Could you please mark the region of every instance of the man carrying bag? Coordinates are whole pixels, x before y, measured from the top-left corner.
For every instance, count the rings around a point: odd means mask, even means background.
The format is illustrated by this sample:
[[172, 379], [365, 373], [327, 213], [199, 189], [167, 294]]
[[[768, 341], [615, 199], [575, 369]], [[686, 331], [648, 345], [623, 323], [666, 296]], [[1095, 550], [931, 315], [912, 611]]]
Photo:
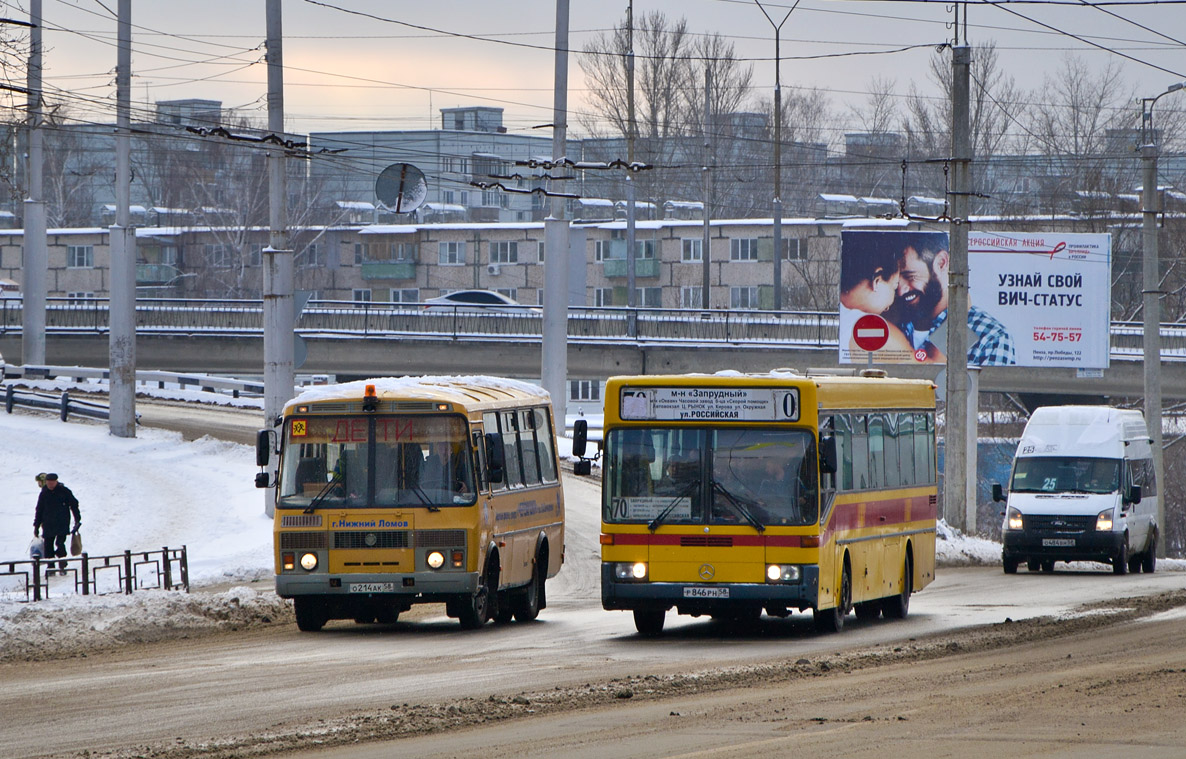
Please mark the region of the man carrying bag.
[[[40, 493], [37, 503], [34, 524], [34, 535], [43, 534], [45, 543], [44, 555], [47, 560], [46, 577], [52, 573], [53, 560], [55, 556], [61, 558], [66, 557], [66, 536], [70, 531], [71, 514], [73, 515], [75, 536], [81, 523], [79, 503], [69, 488], [59, 482], [57, 474], [47, 473], [45, 479], [45, 484]], [[66, 571], [66, 561], [59, 561], [59, 573], [64, 575]], [[81, 537], [79, 541], [81, 549]]]

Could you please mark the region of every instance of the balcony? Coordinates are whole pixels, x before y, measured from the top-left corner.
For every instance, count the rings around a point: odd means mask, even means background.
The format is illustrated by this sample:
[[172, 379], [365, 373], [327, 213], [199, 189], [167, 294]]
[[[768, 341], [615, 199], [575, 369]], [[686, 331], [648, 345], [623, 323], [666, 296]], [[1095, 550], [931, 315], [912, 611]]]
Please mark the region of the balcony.
[[[654, 278], [659, 276], [659, 260], [652, 258], [647, 259], [637, 258], [635, 262], [635, 276], [641, 278]], [[603, 261], [604, 267], [604, 276], [608, 278], [628, 277], [628, 262], [624, 259], [609, 259]]]
[[416, 261], [389, 261], [387, 262], [365, 262], [361, 264], [361, 275], [363, 280], [399, 280], [416, 279]]
[[158, 285], [168, 284], [180, 277], [181, 273], [176, 267], [170, 264], [137, 264], [135, 277], [137, 286]]

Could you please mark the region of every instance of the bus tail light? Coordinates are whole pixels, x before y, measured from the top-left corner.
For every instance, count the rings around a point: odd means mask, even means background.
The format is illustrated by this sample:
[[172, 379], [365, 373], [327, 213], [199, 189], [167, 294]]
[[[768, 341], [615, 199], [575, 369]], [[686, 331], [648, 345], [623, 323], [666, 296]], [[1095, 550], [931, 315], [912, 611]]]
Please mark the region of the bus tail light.
[[291, 571], [295, 570], [295, 553], [291, 552], [284, 552], [282, 555], [282, 569], [286, 571]]

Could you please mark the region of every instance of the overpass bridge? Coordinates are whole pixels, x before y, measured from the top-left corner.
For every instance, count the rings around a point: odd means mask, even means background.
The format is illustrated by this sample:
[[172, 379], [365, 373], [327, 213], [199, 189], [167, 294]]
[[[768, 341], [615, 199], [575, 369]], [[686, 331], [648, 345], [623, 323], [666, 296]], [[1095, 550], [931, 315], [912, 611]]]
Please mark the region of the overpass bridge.
[[[602, 379], [614, 375], [728, 371], [759, 372], [778, 367], [836, 369], [838, 365], [838, 314], [831, 312], [714, 311], [572, 307], [569, 311], [568, 374], [575, 379]], [[537, 308], [525, 307], [493, 311], [405, 304], [314, 301], [300, 315], [296, 328], [308, 356], [298, 371], [347, 378], [426, 373], [455, 374], [478, 373], [525, 378], [540, 377], [542, 315]], [[170, 371], [257, 376], [263, 371], [263, 314], [260, 300], [137, 300], [137, 363], [140, 367]], [[985, 367], [980, 374], [980, 390], [987, 392], [1023, 392], [1139, 398], [1143, 393], [1142, 324], [1116, 321], [1111, 326], [1111, 363], [1100, 378], [1081, 378], [1070, 368]], [[46, 363], [62, 365], [107, 366], [109, 361], [107, 299], [49, 299], [47, 314]], [[1186, 400], [1186, 325], [1162, 324], [1162, 393], [1166, 400]], [[21, 325], [20, 300], [0, 301], [0, 351], [9, 363], [21, 363]], [[895, 375], [935, 379], [940, 366], [896, 365], [889, 368]]]

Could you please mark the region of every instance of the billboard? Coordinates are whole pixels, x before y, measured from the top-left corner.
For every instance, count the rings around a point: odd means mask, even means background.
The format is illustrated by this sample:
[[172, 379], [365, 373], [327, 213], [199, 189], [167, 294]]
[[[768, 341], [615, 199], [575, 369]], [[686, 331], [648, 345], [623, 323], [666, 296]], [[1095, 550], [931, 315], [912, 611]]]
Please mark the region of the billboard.
[[[969, 366], [1034, 366], [1107, 368], [1109, 359], [1111, 239], [1109, 234], [1006, 233], [969, 231]], [[854, 230], [842, 232], [839, 307], [839, 361], [843, 364], [882, 363], [946, 363], [947, 295], [950, 263], [947, 232], [919, 232]]]

